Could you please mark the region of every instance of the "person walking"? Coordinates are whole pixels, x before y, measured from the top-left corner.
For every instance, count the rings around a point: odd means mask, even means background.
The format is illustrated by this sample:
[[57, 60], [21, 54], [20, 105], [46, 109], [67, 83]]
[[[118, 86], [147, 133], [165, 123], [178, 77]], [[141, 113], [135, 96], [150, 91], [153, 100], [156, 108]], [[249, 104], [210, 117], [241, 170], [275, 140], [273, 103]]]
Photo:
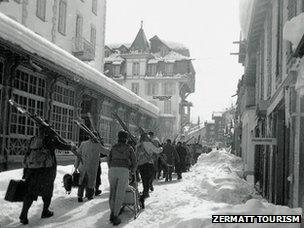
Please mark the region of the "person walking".
[[178, 142], [176, 148], [177, 154], [178, 154], [180, 159], [178, 163], [175, 164], [175, 168], [178, 178], [178, 179], [182, 179], [182, 172], [186, 172], [186, 164], [187, 152], [186, 148], [183, 147], [181, 142]]
[[[102, 192], [103, 191], [99, 189], [101, 185], [101, 176], [102, 172], [101, 165], [101, 161], [105, 159], [107, 160], [107, 156], [103, 154], [100, 155], [100, 156], [97, 172], [95, 187], [95, 196], [97, 196], [101, 194]], [[98, 136], [101, 140], [100, 142], [103, 147], [104, 145], [103, 137], [102, 139], [97, 131]]]
[[167, 138], [166, 143], [163, 149], [165, 156], [166, 154], [167, 169], [165, 181], [172, 181], [172, 174], [174, 167], [175, 164], [178, 163], [179, 163], [179, 157], [176, 151], [174, 146], [171, 144], [171, 140]]
[[[109, 151], [99, 143], [96, 139], [90, 138], [89, 140], [83, 141], [78, 149], [78, 153], [82, 155], [83, 159], [83, 163], [82, 165], [77, 157], [74, 165], [76, 170], [77, 168], [80, 173], [78, 193], [78, 202], [83, 202], [83, 195], [85, 189], [85, 195], [88, 200], [92, 200], [95, 191], [96, 183], [96, 178], [101, 154], [109, 154]], [[98, 133], [92, 132], [96, 135]]]
[[48, 218], [53, 216], [53, 212], [49, 210], [49, 207], [51, 202], [57, 170], [57, 162], [55, 154], [55, 149], [62, 150], [71, 150], [81, 161], [81, 156], [76, 151], [76, 146], [69, 144], [59, 137], [47, 127], [40, 125], [38, 131], [37, 135], [31, 138], [28, 149], [24, 157], [23, 164], [24, 168], [23, 177], [27, 187], [24, 199], [21, 213], [19, 217], [21, 224], [28, 224], [28, 212], [33, 202], [37, 200], [38, 196], [41, 196], [43, 201], [43, 210], [40, 218]]
[[144, 198], [148, 198], [149, 196], [149, 190], [151, 186], [151, 178], [153, 181], [154, 175], [154, 167], [153, 154], [158, 154], [162, 152], [162, 148], [161, 147], [157, 147], [148, 139], [148, 135], [145, 133], [141, 135], [139, 144], [136, 147], [136, 151], [138, 164], [138, 168], [141, 176], [143, 187], [143, 194], [142, 194]]
[[[154, 191], [153, 183], [154, 179], [157, 179], [158, 170], [158, 166], [159, 154], [155, 153], [153, 153], [152, 158], [153, 159], [154, 173], [153, 178], [150, 179], [150, 190], [153, 191]], [[148, 136], [151, 140], [154, 146], [159, 147], [160, 147], [160, 143], [159, 139], [155, 136], [154, 137], [154, 132], [150, 131], [149, 133], [148, 131]]]
[[129, 170], [134, 174], [137, 166], [136, 161], [136, 157], [133, 148], [127, 144], [128, 133], [124, 131], [120, 131], [118, 134], [118, 143], [113, 146], [108, 157], [108, 163], [109, 167], [108, 176], [110, 187], [109, 205], [111, 212], [110, 216], [110, 220], [113, 225], [118, 225], [122, 222], [118, 216], [124, 200], [126, 191], [128, 185], [129, 177]]

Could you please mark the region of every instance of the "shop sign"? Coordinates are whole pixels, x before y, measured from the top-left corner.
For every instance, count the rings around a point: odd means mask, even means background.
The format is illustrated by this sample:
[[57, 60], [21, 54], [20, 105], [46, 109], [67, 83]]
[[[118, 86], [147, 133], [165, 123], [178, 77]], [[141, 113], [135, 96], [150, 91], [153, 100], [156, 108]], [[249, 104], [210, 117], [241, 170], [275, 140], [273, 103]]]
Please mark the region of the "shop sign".
[[170, 100], [172, 96], [153, 96], [153, 99], [157, 99], [161, 101], [168, 100]]
[[252, 140], [251, 140], [254, 145], [277, 145], [277, 139], [275, 138], [252, 138]]

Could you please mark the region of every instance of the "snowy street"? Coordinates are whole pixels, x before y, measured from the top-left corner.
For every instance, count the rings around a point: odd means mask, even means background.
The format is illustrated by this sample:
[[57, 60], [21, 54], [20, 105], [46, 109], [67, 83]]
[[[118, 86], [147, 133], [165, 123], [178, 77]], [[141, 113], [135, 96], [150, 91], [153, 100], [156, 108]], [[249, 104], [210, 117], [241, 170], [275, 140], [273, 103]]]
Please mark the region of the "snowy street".
[[[277, 206], [268, 203], [260, 197], [246, 181], [240, 178], [242, 165], [241, 159], [224, 151], [214, 151], [208, 154], [204, 154], [200, 156], [196, 165], [192, 167], [190, 172], [184, 173], [182, 181], [177, 181], [175, 175], [172, 182], [164, 182], [164, 180], [155, 181], [154, 186], [154, 192], [150, 193], [150, 197], [146, 201], [146, 208], [135, 221], [132, 215], [126, 208], [122, 216], [122, 223], [119, 227], [234, 227], [243, 227], [245, 224], [211, 224], [211, 215], [217, 214], [268, 215], [278, 214], [282, 215], [301, 214], [301, 209], [291, 209], [287, 207]], [[73, 189], [70, 195], [65, 194], [65, 190], [62, 186], [62, 179], [63, 175], [72, 171], [72, 166], [59, 166], [51, 208], [55, 213], [54, 217], [47, 219], [40, 219], [42, 201], [40, 197], [33, 205], [29, 213], [29, 223], [28, 227], [112, 227], [109, 221], [109, 210], [108, 201], [109, 191], [107, 177], [107, 165], [102, 162], [102, 187], [103, 193], [91, 201], [77, 202], [76, 189]], [[22, 203], [10, 203], [4, 200], [5, 192], [10, 179], [19, 179], [22, 174], [22, 170], [17, 170], [0, 173], [0, 202], [1, 206], [0, 217], [0, 227], [24, 227], [19, 222], [18, 218], [21, 208]], [[246, 227], [299, 227], [298, 224], [246, 224]]]

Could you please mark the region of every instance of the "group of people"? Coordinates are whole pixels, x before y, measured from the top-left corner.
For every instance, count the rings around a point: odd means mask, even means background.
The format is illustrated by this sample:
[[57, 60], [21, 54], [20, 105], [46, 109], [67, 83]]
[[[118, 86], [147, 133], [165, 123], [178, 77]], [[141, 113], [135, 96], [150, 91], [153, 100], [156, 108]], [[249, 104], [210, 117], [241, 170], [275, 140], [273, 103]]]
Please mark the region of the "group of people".
[[22, 224], [28, 224], [28, 212], [34, 200], [41, 196], [44, 204], [41, 218], [47, 218], [53, 216], [53, 212], [49, 210], [57, 171], [57, 163], [55, 153], [55, 149], [72, 151], [77, 156], [74, 166], [80, 173], [78, 192], [78, 202], [83, 202], [84, 192], [86, 197], [89, 201], [102, 192], [99, 190], [100, 182], [101, 169], [100, 165], [101, 157], [107, 161], [109, 169], [108, 174], [110, 189], [109, 203], [110, 209], [110, 221], [113, 225], [117, 225], [121, 223], [119, 216], [123, 205], [126, 191], [131, 176], [135, 182], [141, 181], [143, 186], [143, 190], [139, 198], [141, 207], [144, 208], [144, 200], [149, 197], [149, 192], [154, 190], [153, 181], [160, 178], [162, 171], [165, 181], [172, 181], [172, 174], [174, 170], [177, 174], [177, 179], [182, 179], [182, 173], [188, 171], [193, 162], [193, 157], [188, 146], [180, 141], [176, 145], [169, 139], [162, 145], [152, 131], [147, 134], [143, 132], [137, 142], [131, 139], [126, 131], [120, 131], [117, 136], [118, 138], [117, 142], [111, 149], [107, 149], [100, 140], [92, 138], [82, 142], [78, 149], [75, 145], [67, 143], [51, 131], [42, 126], [39, 129], [39, 134], [31, 139], [28, 150], [24, 158], [24, 174], [23, 179], [25, 179], [27, 190], [24, 197], [22, 210], [19, 219]]

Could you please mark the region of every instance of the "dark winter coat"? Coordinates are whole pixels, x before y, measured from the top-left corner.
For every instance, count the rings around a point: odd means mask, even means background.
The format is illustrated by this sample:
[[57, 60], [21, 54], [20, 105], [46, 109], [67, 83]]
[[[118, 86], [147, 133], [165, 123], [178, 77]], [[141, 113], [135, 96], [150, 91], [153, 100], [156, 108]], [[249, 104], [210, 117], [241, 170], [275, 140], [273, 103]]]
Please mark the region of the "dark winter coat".
[[175, 163], [179, 163], [180, 159], [174, 146], [170, 144], [166, 144], [163, 148], [163, 152], [166, 156], [166, 158], [167, 164], [173, 166]]
[[133, 149], [130, 145], [123, 143], [116, 143], [112, 148], [109, 155], [108, 160], [109, 168], [114, 167], [124, 167], [130, 169], [133, 173], [135, 170], [137, 165], [135, 153]]
[[177, 145], [176, 150], [179, 156], [180, 160], [180, 165], [182, 170], [185, 170], [186, 168], [185, 169], [186, 165], [186, 161], [188, 154], [187, 149], [183, 146], [178, 146]]
[[[43, 138], [43, 143], [44, 147], [50, 154], [52, 161], [52, 167], [30, 168], [24, 168], [24, 173], [23, 177], [27, 185], [27, 190], [26, 197], [36, 200], [38, 196], [48, 197], [52, 197], [54, 185], [54, 182], [56, 177], [57, 167], [57, 163], [55, 153], [55, 149], [64, 150], [71, 150], [71, 145], [63, 142], [55, 135], [49, 135]], [[35, 139], [33, 138], [31, 142]], [[30, 145], [29, 148], [30, 151]]]

